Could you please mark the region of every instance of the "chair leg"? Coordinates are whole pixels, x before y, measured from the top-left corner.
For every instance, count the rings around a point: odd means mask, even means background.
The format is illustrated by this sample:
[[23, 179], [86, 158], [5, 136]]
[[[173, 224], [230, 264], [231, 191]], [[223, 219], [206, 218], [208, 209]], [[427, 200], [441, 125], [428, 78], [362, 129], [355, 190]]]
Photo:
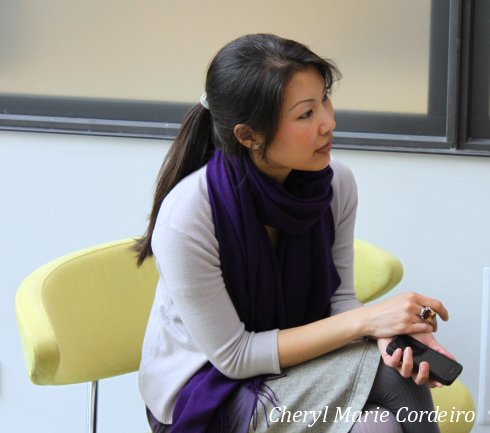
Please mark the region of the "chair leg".
[[93, 381], [89, 383], [89, 401], [87, 415], [87, 433], [97, 433], [97, 415], [98, 393], [98, 381]]

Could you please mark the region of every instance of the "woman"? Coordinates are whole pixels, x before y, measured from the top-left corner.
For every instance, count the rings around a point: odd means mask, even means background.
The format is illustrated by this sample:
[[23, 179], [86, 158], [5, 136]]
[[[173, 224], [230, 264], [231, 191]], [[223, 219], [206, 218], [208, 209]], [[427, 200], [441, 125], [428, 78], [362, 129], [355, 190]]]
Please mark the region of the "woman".
[[355, 182], [350, 170], [330, 156], [335, 120], [329, 92], [339, 74], [334, 66], [301, 44], [272, 35], [260, 34], [243, 36], [226, 45], [210, 63], [202, 102], [190, 110], [159, 174], [154, 203], [147, 232], [138, 242], [139, 263], [154, 253], [160, 277], [144, 341], [139, 381], [153, 432], [245, 432], [249, 431], [388, 432], [438, 432], [437, 424], [426, 421], [402, 425], [395, 419], [398, 408], [433, 411], [426, 363], [412, 376], [412, 350], [386, 355], [386, 345], [396, 334], [412, 334], [445, 354], [432, 335], [433, 327], [420, 316], [421, 308], [430, 307], [445, 321], [449, 316], [441, 302], [416, 293], [402, 294], [374, 305], [362, 306], [355, 298], [353, 283], [353, 238], [357, 198]]

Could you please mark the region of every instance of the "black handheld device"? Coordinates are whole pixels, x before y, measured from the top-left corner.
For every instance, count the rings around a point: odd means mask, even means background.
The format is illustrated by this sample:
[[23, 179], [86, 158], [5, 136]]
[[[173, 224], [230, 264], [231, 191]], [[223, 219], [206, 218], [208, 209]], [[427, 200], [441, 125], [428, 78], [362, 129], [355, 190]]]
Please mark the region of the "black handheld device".
[[414, 371], [417, 372], [421, 362], [425, 361], [429, 363], [430, 372], [428, 377], [445, 385], [450, 385], [462, 372], [463, 366], [457, 362], [438, 352], [430, 348], [421, 342], [407, 335], [399, 335], [392, 340], [387, 347], [387, 353], [391, 356], [398, 347], [403, 350], [407, 347], [411, 347], [413, 354]]

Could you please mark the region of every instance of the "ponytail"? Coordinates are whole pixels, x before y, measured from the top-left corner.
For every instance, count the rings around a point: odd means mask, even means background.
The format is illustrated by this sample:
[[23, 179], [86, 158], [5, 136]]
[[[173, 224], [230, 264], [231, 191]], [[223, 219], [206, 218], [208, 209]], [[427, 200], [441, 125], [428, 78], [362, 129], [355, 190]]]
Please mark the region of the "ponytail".
[[201, 104], [197, 104], [186, 115], [176, 138], [171, 146], [159, 171], [153, 204], [146, 232], [141, 238], [137, 239], [133, 249], [137, 254], [137, 263], [139, 267], [146, 258], [152, 256], [151, 239], [160, 207], [167, 194], [186, 176], [204, 166], [212, 155], [214, 148], [212, 141], [212, 122], [209, 110], [204, 108]]

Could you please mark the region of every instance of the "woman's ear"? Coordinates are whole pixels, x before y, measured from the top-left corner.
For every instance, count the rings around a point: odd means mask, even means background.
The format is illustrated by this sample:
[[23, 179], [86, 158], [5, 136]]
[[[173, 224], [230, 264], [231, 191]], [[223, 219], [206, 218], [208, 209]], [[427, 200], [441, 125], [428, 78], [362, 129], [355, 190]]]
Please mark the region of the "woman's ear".
[[235, 136], [240, 143], [249, 149], [253, 149], [253, 146], [261, 145], [262, 139], [261, 135], [257, 133], [251, 128], [245, 124], [239, 124], [235, 125], [233, 130]]

